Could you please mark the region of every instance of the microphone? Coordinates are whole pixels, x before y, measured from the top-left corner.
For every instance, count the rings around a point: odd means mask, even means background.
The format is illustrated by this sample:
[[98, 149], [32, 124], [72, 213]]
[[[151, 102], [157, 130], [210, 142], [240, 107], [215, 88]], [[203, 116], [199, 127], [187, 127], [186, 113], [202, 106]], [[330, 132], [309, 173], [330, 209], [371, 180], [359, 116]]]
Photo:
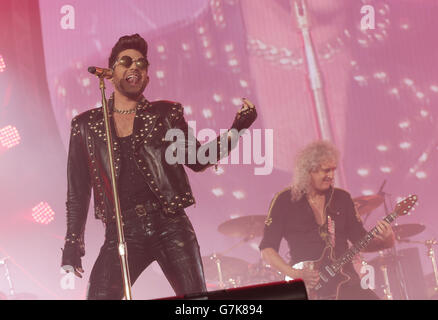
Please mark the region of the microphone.
[[110, 69], [97, 67], [91, 66], [88, 68], [88, 72], [89, 72], [99, 77], [102, 77], [107, 79], [111, 79], [113, 76], [113, 71]]

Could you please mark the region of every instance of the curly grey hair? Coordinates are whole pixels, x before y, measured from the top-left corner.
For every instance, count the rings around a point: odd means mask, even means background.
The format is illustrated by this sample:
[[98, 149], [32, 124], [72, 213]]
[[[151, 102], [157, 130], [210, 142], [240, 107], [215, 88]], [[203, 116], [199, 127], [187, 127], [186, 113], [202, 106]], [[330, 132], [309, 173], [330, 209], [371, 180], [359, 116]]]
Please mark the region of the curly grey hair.
[[310, 173], [316, 171], [324, 162], [331, 161], [338, 163], [339, 157], [339, 151], [330, 141], [320, 140], [309, 144], [302, 149], [297, 155], [295, 159], [295, 166], [291, 190], [292, 200], [296, 201], [302, 198], [310, 189], [311, 178]]

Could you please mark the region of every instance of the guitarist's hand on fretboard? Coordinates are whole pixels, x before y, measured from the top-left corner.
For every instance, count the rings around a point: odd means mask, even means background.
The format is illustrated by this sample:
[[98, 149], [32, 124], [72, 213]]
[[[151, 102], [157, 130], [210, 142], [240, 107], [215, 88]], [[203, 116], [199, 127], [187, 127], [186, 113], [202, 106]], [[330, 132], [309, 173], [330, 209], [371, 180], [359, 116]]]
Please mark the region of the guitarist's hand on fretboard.
[[374, 239], [369, 245], [377, 249], [385, 249], [393, 246], [394, 245], [395, 237], [394, 233], [390, 224], [383, 220], [379, 220], [376, 226], [377, 232]]

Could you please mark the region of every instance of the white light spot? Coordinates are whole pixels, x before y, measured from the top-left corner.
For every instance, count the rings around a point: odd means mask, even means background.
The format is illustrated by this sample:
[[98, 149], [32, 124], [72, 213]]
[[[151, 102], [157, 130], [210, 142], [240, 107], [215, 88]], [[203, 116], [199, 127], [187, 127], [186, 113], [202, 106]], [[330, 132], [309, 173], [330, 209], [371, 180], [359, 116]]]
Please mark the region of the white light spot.
[[216, 196], [219, 197], [223, 195], [224, 193], [222, 189], [220, 188], [214, 188], [216, 189], [212, 189], [212, 193]]
[[423, 92], [417, 92], [416, 94], [417, 98], [422, 99], [426, 96], [425, 95]]
[[184, 113], [187, 115], [191, 115], [193, 112], [192, 107], [188, 105], [186, 106], [184, 106]]
[[429, 153], [425, 152], [420, 156], [419, 161], [422, 162], [426, 162], [428, 158], [428, 154]]
[[381, 172], [385, 173], [389, 173], [393, 171], [392, 170], [391, 168], [387, 166], [382, 166], [384, 167], [380, 167]]
[[414, 83], [412, 79], [406, 78], [402, 80], [404, 81], [403, 82], [408, 86], [412, 86]]
[[226, 52], [230, 52], [234, 50], [234, 45], [232, 44], [226, 44], [225, 46], [225, 50]]
[[241, 98], [234, 98], [233, 97], [232, 102], [235, 106], [239, 106], [243, 103], [242, 102]]
[[165, 51], [165, 47], [163, 45], [159, 45], [157, 46], [157, 50], [159, 53], [163, 53]]
[[248, 82], [244, 80], [240, 80], [240, 83], [241, 87], [246, 88], [248, 87]]
[[366, 196], [373, 195], [374, 193], [375, 192], [369, 189], [364, 189], [366, 190], [362, 190], [362, 194]]
[[156, 70], [156, 75], [158, 79], [163, 79], [165, 75], [164, 71], [160, 70], [158, 70], [157, 72]]
[[377, 146], [377, 150], [378, 150], [382, 152], [384, 152], [388, 150], [388, 147], [385, 145], [379, 145]]
[[190, 45], [186, 43], [182, 43], [182, 48], [184, 51], [188, 51], [190, 49]]
[[222, 96], [219, 94], [215, 93], [213, 96], [213, 100], [218, 103], [222, 101]]
[[410, 148], [412, 144], [409, 142], [403, 142], [399, 144], [400, 148], [405, 150]]
[[386, 73], [382, 71], [383, 72], [377, 72], [374, 74], [374, 78], [378, 79], [379, 80], [383, 80], [387, 78], [387, 74]]
[[416, 177], [419, 179], [424, 179], [428, 176], [427, 175], [424, 171], [420, 171], [416, 172]]
[[363, 177], [368, 176], [369, 174], [369, 170], [364, 168], [361, 168], [357, 170], [358, 175], [362, 176]]
[[427, 117], [429, 114], [429, 112], [428, 111], [423, 109], [423, 110], [420, 111], [421, 116], [423, 117]]
[[436, 85], [431, 85], [430, 88], [430, 90], [436, 93], [438, 93], [438, 86]]
[[409, 127], [410, 126], [410, 122], [407, 120], [405, 121], [403, 121], [399, 123], [399, 127], [402, 129], [405, 129]]
[[204, 117], [207, 118], [207, 119], [212, 117], [212, 111], [209, 109], [203, 109], [202, 112]]
[[241, 199], [245, 198], [245, 196], [244, 192], [240, 191], [235, 191], [234, 190], [233, 195], [235, 198], [240, 200]]
[[90, 80], [89, 78], [86, 78], [82, 79], [82, 84], [84, 87], [88, 87], [90, 84]]
[[237, 66], [239, 64], [237, 59], [230, 59], [228, 62], [229, 66]]

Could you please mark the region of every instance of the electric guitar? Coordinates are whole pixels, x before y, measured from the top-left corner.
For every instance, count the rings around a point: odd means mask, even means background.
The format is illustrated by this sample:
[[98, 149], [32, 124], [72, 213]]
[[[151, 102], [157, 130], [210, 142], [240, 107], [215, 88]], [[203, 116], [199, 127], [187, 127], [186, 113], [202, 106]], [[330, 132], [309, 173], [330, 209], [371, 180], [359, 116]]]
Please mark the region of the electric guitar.
[[[338, 259], [334, 259], [334, 252], [332, 246], [327, 246], [324, 250], [319, 260], [313, 261], [306, 261], [295, 264], [293, 267], [298, 269], [307, 268], [319, 271], [319, 281], [315, 287], [311, 288], [307, 288], [309, 299], [337, 299], [341, 290], [343, 285], [347, 283], [351, 278], [343, 269], [344, 265], [348, 263], [362, 250], [367, 247], [374, 238], [378, 232], [377, 227], [373, 227], [363, 238], [358, 241]], [[383, 219], [389, 223], [393, 222], [397, 217], [405, 215], [412, 209], [418, 198], [416, 195], [412, 195], [399, 202], [396, 206], [395, 210]]]

